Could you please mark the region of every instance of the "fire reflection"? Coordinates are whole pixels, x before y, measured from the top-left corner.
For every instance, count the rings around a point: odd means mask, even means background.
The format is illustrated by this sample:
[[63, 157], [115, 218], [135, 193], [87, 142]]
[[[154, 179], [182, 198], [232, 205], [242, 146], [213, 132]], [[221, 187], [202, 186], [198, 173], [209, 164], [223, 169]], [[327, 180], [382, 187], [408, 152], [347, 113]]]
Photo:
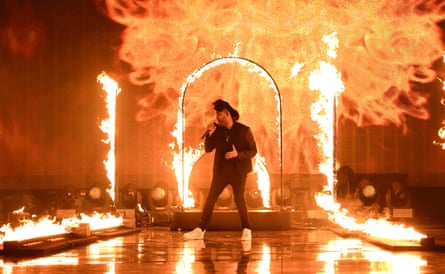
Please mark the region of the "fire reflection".
[[264, 244], [262, 248], [261, 257], [260, 261], [258, 263], [258, 268], [256, 269], [257, 273], [264, 274], [272, 273], [271, 272], [271, 267], [270, 269], [271, 259], [271, 251], [269, 246], [265, 244]]
[[421, 273], [421, 268], [427, 264], [427, 262], [417, 255], [401, 253], [394, 253], [382, 250], [376, 247], [370, 246], [365, 246], [361, 240], [353, 239], [340, 239], [329, 241], [326, 246], [321, 249], [325, 249], [317, 256], [317, 260], [324, 263], [323, 273], [355, 272], [350, 263], [351, 260], [360, 261], [361, 266], [360, 269], [363, 269], [363, 265], [368, 265], [369, 271], [371, 273]]
[[89, 259], [92, 263], [103, 263], [100, 259], [112, 260], [110, 261], [115, 261], [117, 256], [123, 252], [122, 248], [123, 244], [123, 238], [119, 237], [120, 238], [116, 238], [98, 243], [94, 243], [88, 246], [87, 252]]

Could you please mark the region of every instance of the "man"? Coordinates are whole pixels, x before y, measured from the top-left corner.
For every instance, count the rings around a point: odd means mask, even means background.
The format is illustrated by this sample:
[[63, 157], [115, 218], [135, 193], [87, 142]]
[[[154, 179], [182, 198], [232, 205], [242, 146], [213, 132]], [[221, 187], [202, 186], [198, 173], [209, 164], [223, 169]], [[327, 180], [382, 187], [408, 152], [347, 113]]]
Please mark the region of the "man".
[[249, 222], [246, 202], [244, 196], [245, 186], [247, 174], [252, 171], [252, 159], [257, 153], [256, 143], [253, 136], [251, 129], [247, 126], [238, 122], [239, 114], [229, 103], [220, 99], [213, 103], [217, 121], [208, 127], [208, 134], [204, 135], [205, 141], [205, 151], [210, 152], [215, 149], [213, 172], [213, 176], [209, 192], [203, 210], [199, 226], [190, 232], [184, 234], [184, 239], [189, 240], [204, 239], [204, 234], [212, 216], [214, 206], [220, 194], [229, 183], [232, 187], [234, 196], [234, 200], [240, 216], [242, 231], [241, 241], [251, 241], [251, 228]]

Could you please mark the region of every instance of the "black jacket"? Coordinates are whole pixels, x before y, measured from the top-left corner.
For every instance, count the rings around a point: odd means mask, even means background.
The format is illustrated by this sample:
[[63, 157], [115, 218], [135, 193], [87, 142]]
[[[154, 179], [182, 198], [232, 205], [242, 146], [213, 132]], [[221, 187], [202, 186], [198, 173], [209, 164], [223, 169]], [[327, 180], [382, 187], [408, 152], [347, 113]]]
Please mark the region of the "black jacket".
[[[247, 126], [238, 122], [235, 122], [230, 130], [224, 127], [217, 127], [215, 131], [212, 135], [205, 139], [205, 151], [210, 152], [216, 149], [215, 154], [213, 172], [217, 174], [222, 165], [222, 161], [234, 161], [237, 170], [242, 176], [252, 171], [252, 158], [256, 155], [257, 151], [256, 143], [253, 136], [251, 129]], [[238, 158], [228, 160], [224, 159], [225, 153], [232, 150], [232, 146], [233, 144], [238, 152]]]

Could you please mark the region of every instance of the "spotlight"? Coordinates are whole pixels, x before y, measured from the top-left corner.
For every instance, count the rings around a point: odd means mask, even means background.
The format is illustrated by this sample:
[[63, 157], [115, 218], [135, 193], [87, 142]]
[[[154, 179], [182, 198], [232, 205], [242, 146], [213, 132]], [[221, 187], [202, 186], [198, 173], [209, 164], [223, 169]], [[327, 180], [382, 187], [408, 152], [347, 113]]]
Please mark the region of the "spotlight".
[[93, 186], [89, 188], [88, 193], [88, 198], [92, 200], [99, 200], [102, 196], [102, 189], [97, 186]]
[[291, 196], [291, 190], [288, 185], [283, 185], [278, 188], [273, 190], [273, 194], [272, 199], [274, 207], [275, 206], [285, 205], [289, 205], [291, 204], [290, 200]]
[[262, 198], [261, 195], [261, 191], [255, 188], [256, 189], [252, 189], [248, 190], [247, 195], [247, 205], [252, 208], [258, 208], [262, 206], [263, 206]]
[[374, 186], [370, 185], [365, 186], [362, 190], [362, 194], [367, 198], [371, 198], [375, 196], [376, 195], [376, 191]]
[[219, 196], [215, 205], [221, 208], [226, 208], [230, 206], [232, 199], [232, 191], [230, 186], [226, 186]]
[[152, 206], [156, 209], [163, 209], [168, 206], [169, 202], [169, 194], [168, 189], [166, 185], [162, 183], [158, 183], [150, 192], [150, 202]]
[[376, 186], [368, 179], [364, 178], [359, 181], [358, 192], [358, 197], [362, 202], [364, 206], [378, 206], [378, 192]]
[[121, 207], [129, 209], [131, 208], [133, 209], [137, 207], [137, 202], [138, 204], [137, 197], [138, 191], [137, 187], [131, 184], [126, 184], [128, 185], [125, 185], [121, 193], [121, 200], [120, 198]]
[[82, 210], [93, 210], [100, 211], [105, 210], [106, 212], [109, 208], [114, 206], [114, 202], [112, 200], [110, 195], [106, 192], [105, 187], [100, 185], [94, 184], [85, 192], [81, 191], [81, 197], [84, 196], [81, 203]]

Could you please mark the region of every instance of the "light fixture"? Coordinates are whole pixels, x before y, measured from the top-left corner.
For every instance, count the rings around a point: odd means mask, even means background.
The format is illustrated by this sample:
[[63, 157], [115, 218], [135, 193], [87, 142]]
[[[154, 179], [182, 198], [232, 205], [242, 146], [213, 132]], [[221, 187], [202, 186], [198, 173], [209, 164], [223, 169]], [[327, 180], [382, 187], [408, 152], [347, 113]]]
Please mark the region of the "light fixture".
[[232, 190], [230, 185], [228, 186], [226, 186], [222, 192], [220, 194], [216, 202], [215, 206], [218, 208], [229, 208], [232, 201]]
[[260, 190], [256, 188], [252, 188], [247, 191], [247, 206], [251, 208], [259, 208], [263, 206], [262, 195], [261, 197], [261, 192]]
[[88, 190], [87, 197], [92, 200], [98, 200], [102, 198], [102, 192], [101, 188], [95, 185], [92, 185]]
[[340, 201], [340, 202], [352, 199], [356, 183], [356, 175], [354, 171], [348, 166], [342, 166], [337, 170], [337, 174], [336, 175], [337, 179], [336, 183], [334, 187], [334, 191], [336, 200]]
[[360, 199], [364, 206], [368, 207], [369, 206], [379, 206], [378, 195], [378, 191], [376, 186], [371, 180], [367, 178], [364, 178], [359, 181], [358, 190], [358, 198]]
[[165, 209], [169, 204], [169, 192], [167, 186], [163, 183], [157, 183], [151, 190], [149, 194], [150, 202], [150, 203], [154, 209]]
[[287, 184], [273, 190], [273, 198], [274, 206], [278, 206], [289, 205], [291, 204], [291, 194], [292, 192], [289, 186]]
[[136, 186], [132, 184], [126, 184], [123, 188], [121, 192], [120, 203], [120, 207], [122, 208], [131, 209], [135, 209], [137, 206], [138, 202], [137, 200], [138, 190]]

